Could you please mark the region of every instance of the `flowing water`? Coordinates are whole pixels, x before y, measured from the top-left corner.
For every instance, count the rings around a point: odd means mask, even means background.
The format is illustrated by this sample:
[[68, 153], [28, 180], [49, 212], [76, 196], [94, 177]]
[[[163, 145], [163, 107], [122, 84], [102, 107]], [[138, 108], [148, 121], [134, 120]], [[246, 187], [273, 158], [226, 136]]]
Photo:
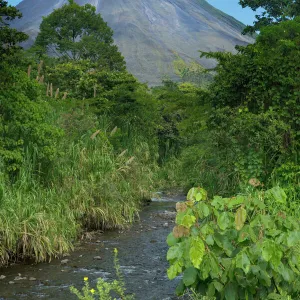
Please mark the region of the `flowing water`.
[[178, 299], [173, 295], [178, 281], [169, 281], [166, 275], [168, 264], [166, 260], [166, 253], [168, 248], [166, 244], [166, 238], [174, 225], [175, 213], [175, 204], [181, 197], [162, 197], [158, 199], [153, 199], [150, 205], [146, 207], [140, 215], [140, 219], [130, 229], [122, 231], [114, 231], [103, 233], [98, 232], [94, 234], [91, 240], [86, 240], [78, 245], [73, 253], [69, 256], [49, 263], [33, 264], [22, 264], [11, 266], [6, 269], [0, 269], [0, 291], [0, 300], [25, 299], [54, 299], [58, 300], [77, 299], [68, 289], [73, 285], [80, 290], [84, 284], [83, 278], [88, 277], [91, 286], [96, 286], [97, 278], [101, 277], [109, 281], [115, 279], [115, 274], [113, 264], [113, 249], [118, 248], [121, 268], [126, 282], [127, 292], [136, 294], [136, 299], [151, 299], [155, 300], [172, 299]]

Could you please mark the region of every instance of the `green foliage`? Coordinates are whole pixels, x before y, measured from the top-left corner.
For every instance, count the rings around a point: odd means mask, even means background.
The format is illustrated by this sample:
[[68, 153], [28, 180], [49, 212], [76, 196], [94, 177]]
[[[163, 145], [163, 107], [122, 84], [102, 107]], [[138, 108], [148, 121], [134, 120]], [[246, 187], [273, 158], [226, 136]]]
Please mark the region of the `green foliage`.
[[118, 251], [116, 248], [114, 251], [115, 254], [114, 259], [114, 265], [116, 271], [117, 279], [112, 282], [107, 282], [101, 278], [98, 279], [96, 290], [95, 289], [91, 289], [88, 281], [88, 277], [84, 277], [85, 285], [81, 292], [74, 287], [70, 288], [71, 292], [75, 294], [80, 300], [92, 300], [96, 299], [103, 300], [116, 300], [116, 298], [111, 295], [115, 295], [121, 298], [117, 299], [127, 300], [131, 300], [135, 299], [134, 295], [126, 295], [126, 291], [124, 279], [122, 274], [120, 268], [118, 257]]
[[167, 254], [167, 258], [170, 263], [168, 271], [168, 278], [173, 279], [182, 273], [183, 277], [177, 290], [177, 294], [183, 294], [185, 290], [190, 288], [195, 290], [199, 296], [215, 297], [219, 299], [296, 299], [299, 295], [300, 290], [298, 285], [300, 273], [299, 244], [300, 228], [297, 219], [284, 210], [276, 211], [273, 205], [285, 203], [286, 195], [278, 186], [265, 192], [256, 192], [252, 194], [239, 195], [231, 198], [223, 198], [216, 195], [212, 200], [208, 200], [206, 190], [199, 188], [192, 188], [188, 194], [186, 202], [176, 203], [177, 210], [176, 225], [172, 233], [168, 237], [167, 242], [170, 248]]
[[14, 7], [8, 4], [8, 1], [0, 0], [0, 56], [2, 60], [4, 55], [10, 55], [21, 48], [19, 45], [20, 42], [26, 41], [28, 37], [24, 32], [20, 32], [15, 29], [10, 28], [8, 22], [13, 20], [16, 18], [21, 18], [22, 14]]
[[205, 87], [206, 87], [211, 83], [213, 79], [213, 75], [209, 72], [200, 64], [194, 61], [193, 61], [189, 63], [185, 62], [177, 53], [177, 58], [173, 63], [174, 70], [176, 75], [180, 76], [182, 82], [189, 82], [193, 83], [198, 86]]
[[96, 8], [89, 4], [80, 6], [71, 0], [60, 8], [55, 10], [48, 16], [44, 18], [40, 26], [40, 31], [35, 42], [36, 52], [49, 53], [56, 56], [61, 56], [67, 59], [75, 60], [88, 59], [96, 63], [99, 68], [111, 70], [124, 70], [125, 66], [124, 58], [120, 54], [116, 45], [113, 45], [113, 32], [103, 20], [100, 14], [96, 14]]
[[266, 0], [268, 1], [262, 0], [240, 0], [239, 2], [243, 8], [248, 7], [255, 11], [260, 8], [262, 11], [261, 15], [256, 15], [257, 20], [255, 21], [253, 26], [248, 26], [244, 29], [243, 33], [249, 33], [247, 32], [253, 33], [258, 30], [261, 30], [261, 28], [275, 23], [276, 24], [280, 22], [289, 20], [295, 17], [300, 15], [300, 4], [298, 0]]
[[63, 132], [49, 121], [48, 115], [51, 111], [51, 107], [41, 98], [41, 88], [37, 82], [28, 78], [27, 74], [17, 69], [11, 69], [8, 66], [0, 70], [0, 76], [4, 79], [0, 84], [0, 153], [8, 171], [13, 172], [19, 169], [23, 161], [26, 150], [36, 153], [36, 158], [39, 162], [41, 170], [46, 167], [56, 156], [58, 151], [57, 147], [57, 143]]
[[299, 47], [300, 18], [293, 20], [284, 22], [278, 25], [271, 26], [263, 29], [255, 44], [237, 48], [241, 51], [238, 55], [222, 54], [220, 53], [216, 55], [212, 54], [208, 56], [219, 59], [219, 64], [217, 68], [218, 74], [212, 87], [212, 101], [214, 106], [218, 108], [228, 106], [241, 109], [246, 108], [251, 112], [256, 114], [268, 111], [273, 111], [284, 121], [291, 126], [292, 132], [289, 133], [291, 140], [296, 132], [299, 125], [299, 105], [297, 105], [299, 97], [298, 87], [299, 73], [293, 66], [300, 64]]

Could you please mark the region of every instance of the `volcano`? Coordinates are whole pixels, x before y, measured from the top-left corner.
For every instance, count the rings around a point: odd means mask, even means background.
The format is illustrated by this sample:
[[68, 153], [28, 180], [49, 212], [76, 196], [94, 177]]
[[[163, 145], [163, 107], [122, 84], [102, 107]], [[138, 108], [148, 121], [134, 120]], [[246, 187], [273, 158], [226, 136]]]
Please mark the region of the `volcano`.
[[[235, 52], [235, 45], [245, 45], [254, 41], [251, 37], [242, 35], [243, 24], [210, 5], [204, 0], [76, 0], [78, 4], [83, 5], [88, 3], [96, 7], [97, 11], [114, 31], [114, 40], [126, 60], [128, 70], [141, 81], [153, 85], [158, 85], [165, 76], [174, 80], [178, 79], [174, 72], [173, 62], [178, 56], [188, 62], [194, 61], [198, 62], [205, 68], [214, 67], [215, 61], [199, 57], [199, 51], [226, 51]], [[31, 46], [38, 33], [40, 24], [43, 16], [46, 16], [69, 1], [65, 0], [23, 0], [17, 7], [23, 14], [23, 18], [14, 21], [12, 26], [27, 33], [30, 37], [26, 46]]]

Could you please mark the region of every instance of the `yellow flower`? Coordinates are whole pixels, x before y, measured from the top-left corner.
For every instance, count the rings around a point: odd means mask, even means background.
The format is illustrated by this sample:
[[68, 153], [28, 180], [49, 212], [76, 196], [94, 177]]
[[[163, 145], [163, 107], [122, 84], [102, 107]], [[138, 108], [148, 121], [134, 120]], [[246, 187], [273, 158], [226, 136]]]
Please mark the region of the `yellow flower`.
[[88, 277], [84, 277], [84, 281], [88, 281]]
[[95, 290], [93, 289], [90, 290], [91, 294], [95, 294]]

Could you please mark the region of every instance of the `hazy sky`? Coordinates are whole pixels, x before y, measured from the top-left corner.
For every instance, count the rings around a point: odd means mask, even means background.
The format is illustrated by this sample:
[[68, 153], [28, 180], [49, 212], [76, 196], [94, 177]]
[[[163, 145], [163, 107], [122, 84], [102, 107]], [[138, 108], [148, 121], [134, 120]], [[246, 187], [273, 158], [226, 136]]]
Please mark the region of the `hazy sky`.
[[[239, 0], [207, 0], [209, 3], [228, 14], [231, 15], [245, 24], [247, 24], [252, 25], [255, 18], [255, 12], [254, 12], [250, 9], [242, 9], [242, 7], [238, 4]], [[15, 5], [22, 1], [19, 0], [8, 0], [9, 4]], [[46, 1], [48, 0], [43, 0]]]

